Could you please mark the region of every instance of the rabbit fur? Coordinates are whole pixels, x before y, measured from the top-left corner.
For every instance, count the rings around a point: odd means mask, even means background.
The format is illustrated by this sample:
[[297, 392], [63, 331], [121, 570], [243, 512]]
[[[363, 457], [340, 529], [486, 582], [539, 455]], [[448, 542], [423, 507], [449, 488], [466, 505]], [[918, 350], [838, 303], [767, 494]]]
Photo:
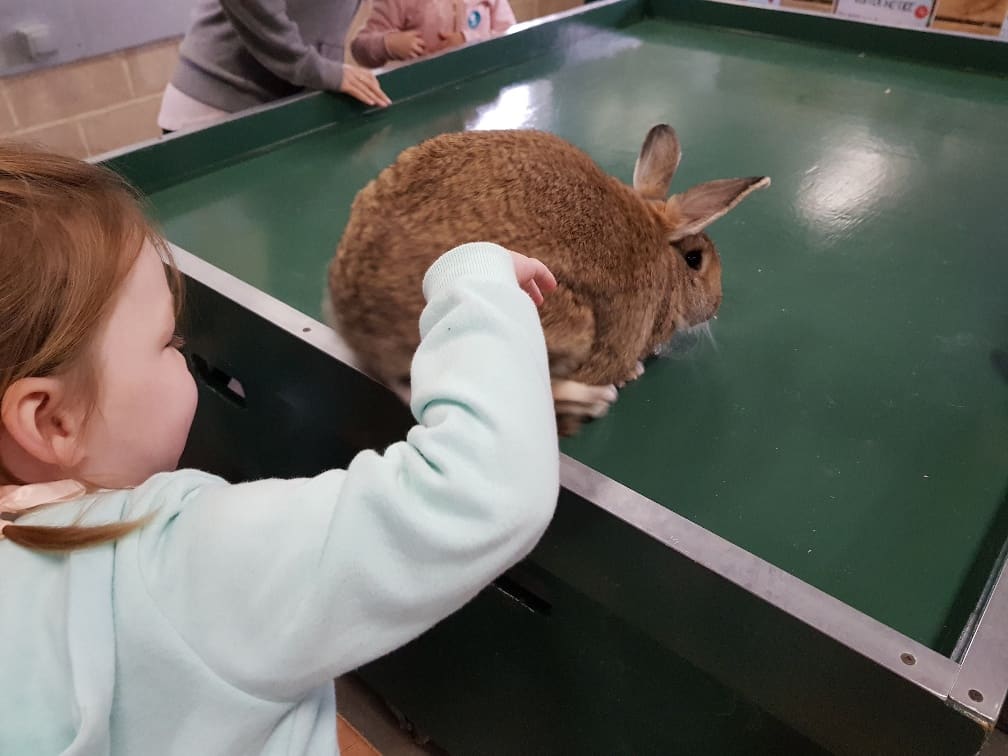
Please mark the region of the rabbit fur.
[[667, 198], [682, 153], [675, 131], [663, 123], [650, 129], [636, 162], [632, 187], [603, 172], [586, 153], [555, 135], [533, 130], [477, 131], [444, 134], [407, 149], [358, 194], [328, 274], [331, 323], [355, 353], [366, 371], [408, 400], [410, 363], [419, 341], [417, 322], [424, 304], [420, 283], [428, 266], [445, 251], [466, 241], [491, 241], [545, 262], [560, 284], [540, 308], [560, 433], [573, 434], [585, 418], [602, 416], [617, 396], [616, 387], [641, 375], [644, 361], [680, 330], [708, 321], [717, 311], [722, 299], [720, 257], [704, 229], [752, 192], [771, 183], [766, 176], [711, 181]]

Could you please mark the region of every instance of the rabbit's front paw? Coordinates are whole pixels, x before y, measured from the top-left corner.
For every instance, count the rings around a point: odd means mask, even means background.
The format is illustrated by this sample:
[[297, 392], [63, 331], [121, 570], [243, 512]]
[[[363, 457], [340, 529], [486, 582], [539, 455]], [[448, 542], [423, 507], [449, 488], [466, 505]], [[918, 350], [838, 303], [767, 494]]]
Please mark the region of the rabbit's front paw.
[[622, 388], [628, 383], [638, 379], [645, 373], [645, 367], [642, 361], [638, 361], [632, 370], [624, 380], [620, 381], [617, 385], [618, 388]]
[[575, 381], [555, 378], [552, 382], [552, 390], [557, 415], [570, 415], [580, 418], [588, 417], [593, 418], [603, 417], [607, 412], [610, 406], [617, 398], [617, 390], [614, 385], [600, 386], [591, 386]]

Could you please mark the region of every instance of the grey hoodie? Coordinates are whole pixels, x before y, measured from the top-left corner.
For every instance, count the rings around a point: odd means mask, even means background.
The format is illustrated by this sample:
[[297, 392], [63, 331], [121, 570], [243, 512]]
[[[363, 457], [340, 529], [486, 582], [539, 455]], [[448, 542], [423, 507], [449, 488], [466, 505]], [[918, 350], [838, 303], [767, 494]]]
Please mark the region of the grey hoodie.
[[304, 89], [337, 90], [342, 82], [345, 38], [361, 0], [198, 0], [192, 15], [192, 24], [181, 45], [180, 58], [171, 83], [184, 94], [213, 107], [233, 112], [294, 94]]

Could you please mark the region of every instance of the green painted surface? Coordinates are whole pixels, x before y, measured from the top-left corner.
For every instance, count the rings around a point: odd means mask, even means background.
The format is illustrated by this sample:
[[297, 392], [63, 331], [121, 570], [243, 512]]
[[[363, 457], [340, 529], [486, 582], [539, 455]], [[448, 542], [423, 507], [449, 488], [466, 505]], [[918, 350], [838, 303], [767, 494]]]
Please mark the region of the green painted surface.
[[652, 363], [642, 379], [625, 390], [610, 416], [563, 445], [567, 453], [914, 638], [947, 652], [964, 624], [1008, 528], [1008, 383], [991, 367], [991, 350], [1008, 347], [1008, 219], [1003, 177], [1008, 175], [1008, 82], [998, 78], [700, 26], [648, 19], [622, 30], [604, 30], [577, 45], [407, 99], [385, 112], [333, 125], [155, 193], [153, 201], [173, 241], [313, 316], [318, 316], [326, 268], [356, 192], [404, 147], [440, 132], [465, 128], [537, 127], [553, 131], [586, 148], [604, 168], [628, 180], [641, 139], [651, 124], [667, 120], [678, 129], [685, 155], [674, 188], [725, 176], [769, 174], [774, 183], [710, 229], [723, 254], [725, 301], [714, 330], [718, 345]]

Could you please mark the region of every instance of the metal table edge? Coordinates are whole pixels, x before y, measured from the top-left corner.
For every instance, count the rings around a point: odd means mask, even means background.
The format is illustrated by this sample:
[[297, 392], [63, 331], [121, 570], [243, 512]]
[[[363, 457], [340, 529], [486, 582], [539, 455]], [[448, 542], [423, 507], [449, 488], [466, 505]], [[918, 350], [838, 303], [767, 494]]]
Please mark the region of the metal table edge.
[[[826, 636], [870, 659], [880, 666], [944, 699], [948, 697], [959, 672], [959, 664], [919, 642], [876, 620], [834, 597], [576, 460], [564, 454], [561, 460], [561, 482], [564, 487], [697, 563]], [[903, 661], [903, 654], [911, 654], [915, 661], [911, 666]]]
[[[252, 312], [275, 324], [292, 335], [331, 356], [374, 380], [361, 366], [351, 349], [333, 328], [309, 316], [173, 243], [168, 242], [176, 266], [185, 275], [207, 286]], [[320, 284], [319, 299], [323, 301], [324, 289]]]
[[959, 671], [949, 695], [950, 701], [968, 715], [988, 721], [997, 721], [1008, 693], [1008, 562], [1002, 561], [998, 573], [982, 607], [981, 613], [959, 665]]

